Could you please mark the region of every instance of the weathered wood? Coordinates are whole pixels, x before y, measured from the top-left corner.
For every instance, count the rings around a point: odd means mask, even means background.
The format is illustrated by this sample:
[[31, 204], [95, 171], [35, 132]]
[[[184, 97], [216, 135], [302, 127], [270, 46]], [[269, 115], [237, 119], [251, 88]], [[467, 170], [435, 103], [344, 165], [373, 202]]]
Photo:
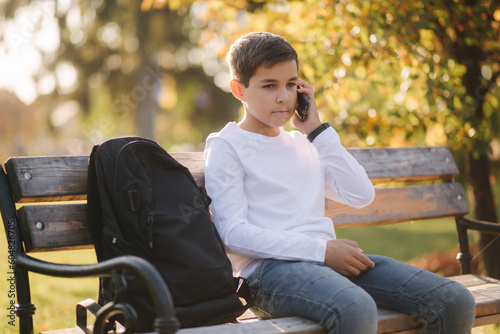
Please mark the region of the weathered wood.
[[[88, 166], [88, 156], [61, 156], [59, 157], [24, 157], [10, 158], [5, 165], [8, 174], [17, 175], [10, 185], [16, 201], [21, 203], [49, 201], [74, 200], [86, 199], [86, 178]], [[373, 183], [389, 182], [418, 181], [434, 180], [438, 179], [449, 180], [458, 174], [451, 152], [447, 147], [413, 147], [409, 148], [387, 148], [353, 149], [347, 150], [363, 165]], [[195, 179], [200, 185], [204, 184], [203, 168], [203, 152], [190, 152], [188, 153], [172, 153], [173, 157], [190, 169]]]
[[476, 319], [474, 323], [474, 327], [495, 323], [500, 323], [500, 281], [490, 278], [474, 275], [461, 275], [459, 276], [450, 277], [450, 279], [457, 281], [469, 289], [473, 295], [476, 301]]
[[[332, 218], [336, 228], [341, 228], [376, 225], [423, 219], [462, 215], [468, 213], [468, 208], [461, 185], [457, 183], [378, 189], [375, 201], [369, 207], [357, 209], [328, 200], [326, 206], [326, 215]], [[66, 205], [59, 205], [48, 205], [24, 206], [20, 212], [20, 223], [26, 245], [28, 251], [46, 251], [58, 249], [80, 248], [84, 246], [90, 246], [91, 241], [88, 233], [84, 204]], [[35, 224], [40, 221], [45, 226], [43, 230], [37, 230]]]
[[187, 153], [170, 153], [172, 157], [179, 161], [183, 165], [188, 168], [196, 181], [199, 185], [204, 185], [205, 180], [204, 177], [204, 157], [203, 152], [189, 152]]
[[[348, 150], [366, 170], [372, 182], [377, 183], [388, 182], [421, 181], [442, 179], [443, 180], [450, 180], [458, 175], [458, 170], [456, 166], [451, 152], [448, 147], [407, 147], [403, 148], [349, 148]], [[184, 165], [188, 167], [198, 181], [203, 181], [203, 152], [191, 152], [187, 153], [172, 153], [172, 156]]]
[[476, 317], [474, 322], [473, 327], [485, 326], [487, 325], [496, 324], [500, 323], [500, 314], [495, 314], [495, 315], [479, 317]]
[[413, 320], [411, 318], [409, 315], [394, 311], [381, 308], [378, 308], [378, 333], [390, 333], [411, 330], [420, 328], [421, 326]]
[[282, 318], [266, 320], [262, 320], [248, 323], [228, 324], [219, 325], [199, 328], [192, 328], [182, 329], [177, 332], [180, 334], [226, 334], [247, 333], [270, 334], [292, 333], [311, 334], [325, 334], [326, 330], [316, 322], [299, 317], [289, 317], [287, 318]]
[[442, 179], [447, 180], [453, 179], [459, 173], [449, 147], [405, 147], [403, 148], [349, 148], [348, 150], [366, 170], [372, 182], [377, 183], [392, 181], [418, 181]]
[[469, 287], [485, 285], [487, 284], [496, 285], [500, 284], [500, 281], [496, 279], [472, 274], [468, 274], [466, 275], [462, 275], [450, 277], [450, 279], [451, 279], [463, 285], [464, 286], [469, 288]]
[[459, 276], [454, 276], [449, 278], [467, 287], [474, 297], [476, 302], [476, 320], [474, 324], [475, 327], [487, 324], [500, 322], [500, 281], [492, 278], [489, 278], [476, 275], [461, 275]]
[[468, 205], [461, 185], [457, 183], [447, 183], [443, 184], [438, 184], [392, 188], [384, 188], [376, 189], [376, 194], [375, 199], [368, 207], [357, 209], [327, 199], [325, 211], [327, 216], [332, 218], [336, 228], [353, 227], [386, 224], [406, 221], [453, 216], [460, 216], [468, 213]]
[[11, 158], [5, 164], [5, 168], [9, 177], [9, 184], [15, 200], [20, 203], [44, 201], [78, 200], [86, 198], [86, 181], [88, 166], [88, 156], [63, 156], [61, 157], [29, 157]]
[[[449, 278], [460, 283], [469, 288], [474, 296], [478, 305], [477, 312], [477, 318], [473, 327], [500, 322], [500, 299], [497, 292], [500, 287], [500, 281], [475, 275], [463, 275], [461, 276], [454, 276]], [[302, 331], [295, 327], [299, 318], [296, 317], [275, 319], [280, 321], [280, 325], [275, 328], [267, 328], [270, 320], [262, 320], [255, 322], [249, 314], [244, 317], [244, 323], [216, 326], [217, 331], [213, 332], [207, 332], [205, 328], [197, 328], [182, 330], [178, 333], [187, 334], [218, 333], [266, 333], [271, 334], [286, 333], [293, 329], [290, 333], [308, 333], [311, 329], [315, 334], [317, 329], [321, 334], [321, 328], [314, 327], [314, 322], [307, 325], [307, 328]], [[420, 325], [412, 319], [410, 315], [390, 310], [378, 308], [378, 333], [418, 333]], [[264, 327], [252, 327], [258, 323], [265, 323]]]
[[485, 316], [495, 314], [500, 314], [500, 284], [489, 284], [477, 286], [470, 287], [468, 288], [471, 292], [475, 298], [476, 302], [476, 316]]
[[40, 334], [86, 334], [91, 333], [92, 328], [87, 329], [90, 331], [87, 333], [86, 333], [81, 329], [78, 327], [72, 327], [74, 328], [59, 329], [55, 330], [51, 330], [41, 331]]
[[25, 246], [27, 252], [33, 252], [75, 249], [92, 248], [93, 246], [86, 220], [86, 216], [85, 212], [86, 204], [66, 204], [62, 205], [26, 205], [19, 209], [19, 225]]

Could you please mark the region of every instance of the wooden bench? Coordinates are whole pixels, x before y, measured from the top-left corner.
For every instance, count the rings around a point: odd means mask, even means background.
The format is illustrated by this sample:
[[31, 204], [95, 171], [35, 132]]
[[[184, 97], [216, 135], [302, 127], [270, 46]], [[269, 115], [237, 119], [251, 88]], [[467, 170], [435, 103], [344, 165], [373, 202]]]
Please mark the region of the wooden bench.
[[[32, 316], [35, 310], [30, 298], [28, 271], [53, 276], [68, 277], [111, 276], [125, 269], [140, 273], [155, 297], [155, 305], [159, 321], [157, 332], [167, 333], [174, 332], [172, 305], [168, 290], [156, 270], [146, 262], [134, 257], [124, 257], [96, 264], [80, 265], [66, 265], [43, 262], [30, 257], [29, 253], [67, 250], [93, 247], [87, 227], [85, 211], [87, 165], [88, 156], [62, 156], [58, 157], [28, 157], [10, 158], [5, 164], [5, 171], [0, 167], [0, 205], [11, 257], [15, 262], [18, 305], [16, 309], [21, 334], [33, 332]], [[462, 269], [463, 275], [451, 278], [468, 287], [475, 297], [477, 305], [475, 327], [500, 322], [500, 281], [471, 274], [471, 257], [467, 236], [467, 229], [479, 229], [494, 233], [500, 232], [499, 225], [468, 220], [464, 216], [470, 211], [461, 185], [453, 181], [458, 171], [451, 153], [447, 147], [410, 147], [396, 148], [349, 149], [352, 155], [364, 166], [370, 178], [377, 187], [375, 201], [368, 207], [358, 210], [326, 200], [326, 214], [331, 217], [337, 229], [414, 221], [431, 218], [455, 217], [460, 244]], [[324, 329], [316, 323], [299, 317], [294, 317], [268, 320], [258, 320], [247, 313], [239, 322], [209, 327], [180, 329], [177, 333], [325, 333]], [[379, 333], [418, 333], [417, 326], [410, 316], [392, 311], [379, 309]], [[171, 154], [189, 169], [199, 184], [204, 184], [203, 167], [203, 152]], [[80, 328], [87, 328], [86, 311], [97, 311], [100, 307], [91, 300], [80, 302], [77, 308], [77, 326], [68, 332], [83, 333]], [[126, 312], [124, 305], [114, 305], [114, 309], [99, 313], [93, 328], [95, 332], [102, 332], [104, 318], [114, 312]], [[67, 330], [53, 333], [67, 333]]]

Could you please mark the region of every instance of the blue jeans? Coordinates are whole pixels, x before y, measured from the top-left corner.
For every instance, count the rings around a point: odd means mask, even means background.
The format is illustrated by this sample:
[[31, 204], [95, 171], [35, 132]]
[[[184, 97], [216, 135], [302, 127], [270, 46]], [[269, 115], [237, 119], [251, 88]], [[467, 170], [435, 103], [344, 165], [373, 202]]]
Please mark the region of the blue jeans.
[[314, 320], [325, 326], [329, 334], [341, 333], [352, 334], [377, 333], [377, 306], [410, 314], [413, 320], [422, 324], [421, 333], [450, 333], [455, 334], [470, 333], [475, 316], [475, 302], [473, 296], [462, 285], [430, 272], [383, 256], [367, 255], [375, 264], [375, 268], [369, 269], [358, 276], [346, 277], [326, 266], [313, 263], [280, 261], [271, 259], [263, 261], [247, 280], [251, 288], [256, 294], [254, 312], [261, 318], [300, 316]]

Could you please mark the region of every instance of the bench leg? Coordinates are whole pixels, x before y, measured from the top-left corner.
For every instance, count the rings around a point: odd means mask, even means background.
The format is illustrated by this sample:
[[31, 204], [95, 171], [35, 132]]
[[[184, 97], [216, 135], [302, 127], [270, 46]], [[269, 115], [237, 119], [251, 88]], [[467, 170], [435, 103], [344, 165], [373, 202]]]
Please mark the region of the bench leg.
[[[19, 236], [20, 235], [17, 222], [16, 210], [7, 179], [6, 173], [0, 164], [0, 206], [6, 234], [9, 246], [9, 252], [14, 258], [14, 263], [24, 251]], [[32, 317], [35, 312], [35, 306], [31, 303], [31, 299], [28, 272], [21, 268], [17, 264], [12, 264], [15, 277], [17, 298], [18, 303], [15, 307], [15, 312], [19, 319], [20, 329], [20, 334], [34, 334]]]
[[27, 271], [23, 269], [17, 268], [16, 271], [16, 286], [18, 298], [18, 303], [16, 306], [16, 313], [19, 319], [20, 330], [19, 333], [22, 334], [34, 334], [33, 323], [33, 316], [35, 312], [36, 308], [31, 302], [30, 290], [29, 283], [29, 279]]
[[460, 223], [461, 218], [463, 217], [459, 217], [455, 219], [456, 221], [457, 231], [459, 244], [460, 248], [460, 252], [457, 256], [457, 259], [460, 261], [462, 274], [471, 274], [472, 268], [471, 269], [472, 255], [469, 246], [469, 242], [467, 232], [467, 228]]

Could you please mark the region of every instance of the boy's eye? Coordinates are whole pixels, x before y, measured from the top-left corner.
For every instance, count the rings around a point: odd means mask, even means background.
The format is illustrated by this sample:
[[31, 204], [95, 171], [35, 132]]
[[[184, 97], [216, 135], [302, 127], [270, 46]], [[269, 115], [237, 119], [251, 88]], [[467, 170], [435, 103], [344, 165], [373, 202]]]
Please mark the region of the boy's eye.
[[270, 84], [263, 86], [263, 88], [273, 88], [274, 86], [274, 84]]
[[289, 83], [288, 84], [289, 87], [293, 87], [297, 86], [297, 84], [293, 82]]

